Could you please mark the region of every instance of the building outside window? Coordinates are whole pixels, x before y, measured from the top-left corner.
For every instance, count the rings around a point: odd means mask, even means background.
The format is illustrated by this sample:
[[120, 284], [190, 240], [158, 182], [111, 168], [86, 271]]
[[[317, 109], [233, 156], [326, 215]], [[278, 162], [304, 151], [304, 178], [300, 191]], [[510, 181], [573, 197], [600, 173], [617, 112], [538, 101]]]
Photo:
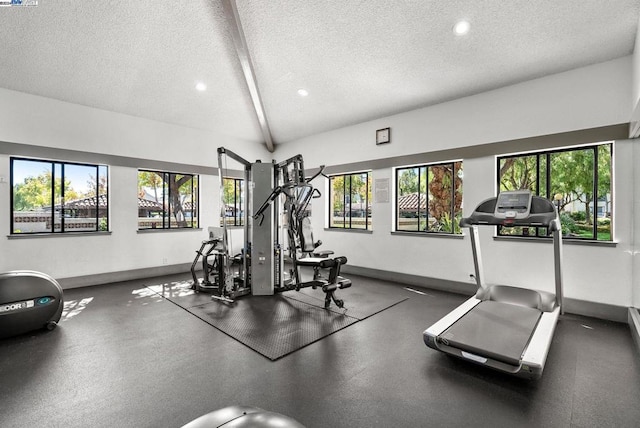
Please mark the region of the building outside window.
[[[607, 143], [548, 151], [497, 157], [498, 184], [500, 191], [526, 189], [530, 190], [535, 194], [553, 201], [559, 211], [564, 237], [569, 239], [607, 241], [612, 241], [613, 202], [612, 197], [612, 163], [613, 143]], [[498, 234], [505, 236], [519, 236], [544, 237], [548, 235], [546, 228], [524, 227], [506, 228], [498, 227]]]
[[329, 187], [330, 191], [329, 200], [329, 228], [354, 229], [371, 230], [371, 208], [372, 198], [371, 189], [372, 189], [370, 172], [353, 173], [329, 176]]
[[230, 178], [225, 177], [223, 180], [223, 196], [222, 194], [223, 212], [220, 221], [222, 227], [226, 221], [226, 226], [243, 226], [244, 224], [245, 209], [244, 202], [244, 179]]
[[109, 231], [108, 167], [104, 165], [97, 165], [19, 158], [10, 158], [12, 220], [11, 221], [11, 234], [63, 233]]
[[153, 229], [165, 229], [198, 228], [198, 175], [156, 171], [138, 170], [138, 230]]
[[396, 168], [396, 219], [395, 230], [406, 232], [460, 234], [459, 222], [462, 217], [462, 195], [463, 169], [461, 161]]

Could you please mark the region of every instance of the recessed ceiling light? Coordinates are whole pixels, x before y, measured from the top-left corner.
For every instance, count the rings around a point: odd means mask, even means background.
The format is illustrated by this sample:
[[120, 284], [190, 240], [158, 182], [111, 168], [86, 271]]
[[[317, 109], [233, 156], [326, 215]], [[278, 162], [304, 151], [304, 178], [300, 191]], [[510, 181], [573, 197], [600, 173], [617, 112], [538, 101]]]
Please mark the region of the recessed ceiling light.
[[297, 92], [299, 96], [304, 97], [308, 96], [309, 94], [309, 92], [307, 90], [303, 89], [299, 89]]
[[203, 82], [198, 82], [195, 87], [198, 91], [205, 91], [207, 88], [206, 84], [202, 83]]
[[453, 30], [454, 34], [459, 36], [464, 35], [468, 33], [470, 29], [470, 24], [469, 22], [465, 20], [461, 20], [454, 25]]

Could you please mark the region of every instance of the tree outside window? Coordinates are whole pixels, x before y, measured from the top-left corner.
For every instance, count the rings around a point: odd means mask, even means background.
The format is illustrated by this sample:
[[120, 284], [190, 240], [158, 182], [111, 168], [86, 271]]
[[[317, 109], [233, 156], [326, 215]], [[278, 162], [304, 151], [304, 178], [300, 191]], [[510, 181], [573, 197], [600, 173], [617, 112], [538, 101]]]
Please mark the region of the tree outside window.
[[[559, 150], [498, 157], [498, 182], [500, 191], [527, 189], [538, 195], [553, 201], [558, 209], [565, 238], [607, 241], [612, 241], [612, 159], [613, 143], [595, 145]], [[505, 235], [544, 237], [549, 232], [544, 228], [499, 228], [499, 235]]]
[[139, 170], [138, 175], [138, 229], [147, 229], [198, 228], [198, 175], [153, 171]]
[[415, 166], [396, 169], [396, 231], [448, 233], [455, 234], [461, 233], [459, 223], [462, 216], [462, 184], [463, 178], [462, 161], [438, 164]]
[[244, 180], [236, 178], [225, 178], [223, 180], [223, 195], [222, 193], [223, 213], [220, 220], [221, 227], [226, 222], [227, 226], [243, 226], [244, 224], [245, 209], [244, 204]]
[[371, 230], [371, 209], [372, 195], [371, 176], [370, 172], [355, 173], [336, 175], [329, 177], [330, 183], [330, 193], [329, 197], [330, 203], [329, 224], [329, 228], [357, 229]]
[[11, 234], [108, 231], [108, 167], [103, 165], [94, 165], [42, 160], [11, 158], [11, 203], [13, 212], [11, 230]]

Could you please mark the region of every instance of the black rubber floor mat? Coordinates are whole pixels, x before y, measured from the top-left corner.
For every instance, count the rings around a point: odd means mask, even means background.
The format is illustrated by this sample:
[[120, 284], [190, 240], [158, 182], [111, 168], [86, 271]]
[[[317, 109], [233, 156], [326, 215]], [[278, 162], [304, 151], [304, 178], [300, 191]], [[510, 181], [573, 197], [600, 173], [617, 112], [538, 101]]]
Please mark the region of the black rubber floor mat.
[[358, 321], [356, 318], [333, 312], [279, 295], [273, 296], [250, 296], [236, 300], [232, 305], [217, 301], [185, 309], [216, 328], [270, 359], [275, 360], [323, 338]]
[[389, 288], [379, 287], [369, 285], [360, 289], [353, 287], [336, 291], [336, 297], [345, 301], [345, 308], [338, 308], [333, 301], [328, 311], [324, 307], [324, 293], [319, 289], [304, 289], [299, 292], [291, 291], [271, 296], [246, 296], [239, 298], [232, 304], [212, 300], [210, 294], [193, 292], [190, 280], [175, 280], [164, 282], [144, 284], [147, 288], [186, 310], [221, 331], [271, 360], [275, 360], [323, 338], [354, 323], [369, 317], [407, 299], [391, 293]]

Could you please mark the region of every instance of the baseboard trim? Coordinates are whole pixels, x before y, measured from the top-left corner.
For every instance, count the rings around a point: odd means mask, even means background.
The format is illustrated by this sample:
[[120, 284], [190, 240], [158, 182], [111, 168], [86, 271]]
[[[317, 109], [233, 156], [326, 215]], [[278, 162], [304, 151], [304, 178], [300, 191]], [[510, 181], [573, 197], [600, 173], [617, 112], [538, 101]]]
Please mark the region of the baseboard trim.
[[640, 352], [640, 313], [638, 309], [633, 307], [628, 309], [628, 321], [633, 339], [639, 352]]
[[564, 312], [574, 314], [581, 315], [608, 320], [623, 323], [627, 323], [627, 317], [628, 307], [607, 304], [576, 299], [568, 298], [563, 299]]
[[471, 296], [476, 292], [477, 286], [473, 282], [466, 283], [462, 282], [416, 275], [355, 266], [347, 264], [341, 268], [341, 273], [346, 275], [350, 274], [363, 276], [406, 285], [418, 286], [419, 287], [439, 290]]
[[[449, 280], [381, 270], [350, 265], [346, 264], [340, 271], [346, 275], [350, 274], [379, 279], [404, 285], [410, 285], [424, 288], [433, 289], [472, 296], [477, 289], [475, 284]], [[564, 312], [624, 323], [628, 323], [628, 308], [626, 307], [580, 300], [579, 299], [563, 298]]]
[[[404, 286], [408, 285], [470, 296], [476, 292], [476, 284], [436, 278], [356, 266], [347, 264], [342, 267], [341, 273], [347, 275], [357, 275], [386, 281]], [[63, 289], [69, 289], [163, 276], [190, 272], [191, 263], [179, 264], [82, 276], [57, 279]], [[625, 323], [629, 323], [635, 333], [634, 338], [639, 347], [640, 316], [635, 308], [631, 308], [568, 298], [564, 298], [565, 312]]]
[[69, 289], [127, 281], [184, 273], [190, 271], [191, 263], [182, 263], [184, 264], [165, 265], [156, 267], [114, 272], [58, 279], [58, 281], [63, 289]]

